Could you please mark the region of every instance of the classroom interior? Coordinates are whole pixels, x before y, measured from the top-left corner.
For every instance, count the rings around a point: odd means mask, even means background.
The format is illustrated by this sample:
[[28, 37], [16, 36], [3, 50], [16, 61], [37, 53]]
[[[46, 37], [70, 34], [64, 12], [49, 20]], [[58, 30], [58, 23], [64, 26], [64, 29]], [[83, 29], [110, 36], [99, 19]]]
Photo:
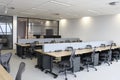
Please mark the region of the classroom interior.
[[120, 32], [120, 11], [119, 9], [120, 5], [120, 1], [116, 0], [102, 0], [98, 1], [94, 0], [88, 1], [90, 0], [31, 0], [27, 1], [21, 0], [0, 0], [0, 80], [58, 80], [112, 80], [119, 79], [120, 67], [119, 69], [120, 63], [120, 40], [119, 36]]

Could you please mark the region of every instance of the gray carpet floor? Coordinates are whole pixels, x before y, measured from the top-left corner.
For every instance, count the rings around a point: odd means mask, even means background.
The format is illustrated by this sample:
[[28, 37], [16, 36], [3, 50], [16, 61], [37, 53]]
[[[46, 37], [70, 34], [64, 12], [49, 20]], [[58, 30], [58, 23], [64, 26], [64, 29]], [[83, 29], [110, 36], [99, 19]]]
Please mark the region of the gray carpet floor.
[[[25, 62], [26, 64], [26, 68], [24, 74], [23, 72], [22, 80], [64, 80], [64, 75], [60, 74], [57, 78], [54, 79], [52, 75], [48, 74], [46, 74], [40, 70], [34, 67], [37, 63], [37, 59], [35, 59], [35, 58], [31, 60], [32, 59], [26, 58], [28, 59], [22, 59], [16, 55], [15, 54], [15, 50], [4, 50], [3, 49], [2, 54], [9, 52], [12, 52], [13, 53], [12, 57], [10, 61], [11, 73], [10, 71], [11, 77], [12, 75], [14, 79], [16, 75], [16, 73], [17, 73], [20, 62]], [[120, 61], [116, 62], [117, 61], [113, 61], [113, 65], [112, 63], [109, 67], [107, 64], [102, 64], [101, 66], [97, 66], [95, 67], [99, 70], [95, 71], [94, 69], [88, 69], [91, 71], [87, 72], [86, 69], [82, 71], [74, 73], [77, 75], [76, 79], [73, 75], [69, 74], [68, 75], [68, 80], [120, 80]], [[54, 69], [57, 69], [58, 68], [53, 69], [55, 70], [55, 71], [59, 71], [57, 70]]]

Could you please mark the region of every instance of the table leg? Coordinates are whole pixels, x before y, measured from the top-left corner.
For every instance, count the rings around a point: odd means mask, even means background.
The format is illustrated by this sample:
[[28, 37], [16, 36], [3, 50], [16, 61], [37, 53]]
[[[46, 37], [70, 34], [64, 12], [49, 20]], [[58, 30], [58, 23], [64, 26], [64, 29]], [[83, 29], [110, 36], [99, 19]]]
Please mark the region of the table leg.
[[46, 70], [45, 73], [49, 73], [53, 75], [55, 79], [56, 78], [59, 76], [57, 74], [52, 71], [53, 65], [53, 59], [54, 58], [50, 57], [50, 70]]

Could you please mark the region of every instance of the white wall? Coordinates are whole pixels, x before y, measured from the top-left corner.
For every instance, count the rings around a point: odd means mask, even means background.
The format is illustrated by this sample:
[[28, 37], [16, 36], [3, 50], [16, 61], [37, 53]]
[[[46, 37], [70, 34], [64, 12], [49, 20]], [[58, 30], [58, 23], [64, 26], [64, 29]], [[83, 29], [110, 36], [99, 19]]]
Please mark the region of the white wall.
[[78, 37], [82, 40], [84, 41], [99, 40], [113, 40], [115, 42], [120, 44], [120, 14], [116, 15], [103, 16], [93, 17], [86, 17], [78, 19], [68, 19], [60, 20], [60, 24], [59, 27], [60, 25], [59, 32], [60, 34], [63, 38], [70, 37], [74, 38], [75, 36], [75, 38]]

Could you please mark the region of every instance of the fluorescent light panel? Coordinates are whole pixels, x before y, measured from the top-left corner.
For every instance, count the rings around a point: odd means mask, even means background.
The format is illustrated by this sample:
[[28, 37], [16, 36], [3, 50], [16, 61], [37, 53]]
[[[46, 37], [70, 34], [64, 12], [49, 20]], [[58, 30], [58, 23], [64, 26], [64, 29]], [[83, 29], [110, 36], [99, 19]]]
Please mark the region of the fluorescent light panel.
[[44, 9], [32, 8], [34, 10], [44, 10], [45, 12], [45, 9]]
[[53, 0], [49, 2], [53, 3], [66, 6], [70, 6], [72, 5], [60, 2]]
[[94, 10], [87, 10], [90, 12], [98, 14], [100, 13]]
[[31, 15], [36, 15], [33, 13], [22, 12], [20, 13]]

